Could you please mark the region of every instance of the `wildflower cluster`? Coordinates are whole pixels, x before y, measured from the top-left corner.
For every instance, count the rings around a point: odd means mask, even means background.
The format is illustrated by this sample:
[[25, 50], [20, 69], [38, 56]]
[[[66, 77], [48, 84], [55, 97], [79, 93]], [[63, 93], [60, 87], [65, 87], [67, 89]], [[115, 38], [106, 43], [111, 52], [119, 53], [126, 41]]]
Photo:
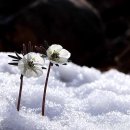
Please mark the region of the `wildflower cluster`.
[[22, 94], [23, 78], [24, 76], [28, 78], [33, 77], [38, 77], [42, 75], [43, 73], [43, 69], [47, 69], [44, 67], [45, 59], [46, 57], [50, 62], [49, 64], [46, 78], [45, 83], [43, 95], [42, 108], [42, 115], [44, 115], [45, 111], [45, 103], [46, 93], [48, 81], [50, 70], [54, 63], [57, 66], [61, 65], [59, 64], [66, 65], [67, 62], [71, 55], [70, 52], [65, 49], [60, 45], [56, 44], [50, 45], [46, 51], [43, 47], [35, 47], [38, 48], [43, 48], [44, 51], [46, 52], [42, 51], [40, 53], [36, 53], [33, 51], [33, 47], [30, 42], [28, 45], [28, 49], [23, 43], [23, 48], [22, 55], [19, 55], [19, 54], [15, 52], [16, 56], [11, 55], [7, 55], [12, 58], [13, 58], [12, 63], [8, 63], [11, 65], [19, 66], [18, 67], [21, 73], [20, 80], [21, 80], [20, 85], [19, 95], [18, 98], [17, 108], [18, 112], [20, 108], [21, 94]]

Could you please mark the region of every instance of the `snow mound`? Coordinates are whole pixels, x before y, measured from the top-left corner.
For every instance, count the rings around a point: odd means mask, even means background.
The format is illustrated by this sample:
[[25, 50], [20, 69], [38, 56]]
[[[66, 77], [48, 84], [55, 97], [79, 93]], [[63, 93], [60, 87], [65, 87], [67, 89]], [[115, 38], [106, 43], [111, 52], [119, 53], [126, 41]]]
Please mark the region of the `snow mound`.
[[[19, 112], [17, 112], [16, 108], [19, 89], [20, 79], [20, 73], [17, 67], [11, 66], [7, 64], [12, 60], [7, 55], [10, 53], [0, 53], [0, 60], [1, 58], [0, 67], [0, 130], [129, 130], [130, 128], [130, 76], [117, 71], [118, 70], [111, 70], [107, 72], [103, 73], [93, 68], [89, 68], [85, 66], [81, 67], [72, 63], [67, 64], [69, 65], [59, 67], [53, 66], [50, 73], [49, 82], [47, 90], [46, 107], [45, 115], [43, 118], [41, 115], [41, 107], [44, 84], [45, 79], [47, 70], [43, 70], [43, 76], [36, 78], [24, 78], [23, 90], [21, 102], [21, 108]], [[47, 61], [46, 66], [49, 65]]]

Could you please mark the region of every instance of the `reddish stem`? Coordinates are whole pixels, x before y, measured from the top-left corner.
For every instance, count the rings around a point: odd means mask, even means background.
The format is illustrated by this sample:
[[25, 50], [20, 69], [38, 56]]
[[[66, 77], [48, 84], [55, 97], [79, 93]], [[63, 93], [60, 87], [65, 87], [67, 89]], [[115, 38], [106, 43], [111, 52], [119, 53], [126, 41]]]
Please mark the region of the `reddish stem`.
[[19, 111], [20, 107], [21, 96], [22, 92], [23, 80], [23, 75], [21, 75], [20, 80], [21, 80], [20, 85], [19, 94], [17, 106], [17, 111]]
[[44, 116], [45, 112], [45, 107], [46, 93], [47, 87], [49, 75], [51, 66], [52, 66], [52, 63], [50, 61], [48, 69], [45, 83], [43, 96], [42, 107], [42, 116]]

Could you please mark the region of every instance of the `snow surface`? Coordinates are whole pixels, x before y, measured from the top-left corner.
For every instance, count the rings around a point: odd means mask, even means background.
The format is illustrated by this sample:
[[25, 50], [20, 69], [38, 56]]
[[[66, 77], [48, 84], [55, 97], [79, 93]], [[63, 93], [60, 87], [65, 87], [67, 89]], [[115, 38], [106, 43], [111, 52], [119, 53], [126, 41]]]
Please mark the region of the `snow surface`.
[[[12, 60], [7, 55], [9, 53], [0, 53], [0, 60], [1, 58], [0, 67], [0, 130], [130, 130], [130, 76], [122, 73], [114, 69], [104, 73], [101, 73], [100, 71], [93, 68], [89, 68], [85, 66], [81, 67], [70, 62], [67, 66], [61, 66], [59, 67], [53, 66], [50, 73], [49, 82], [47, 90], [46, 106], [45, 117], [41, 116], [41, 107], [43, 91], [44, 83], [46, 75], [46, 69], [42, 77], [36, 78], [24, 78], [23, 90], [21, 102], [21, 108], [20, 112], [17, 112], [16, 107], [19, 89], [20, 79], [19, 81], [20, 75], [19, 70], [15, 67], [7, 64]], [[48, 65], [48, 62], [45, 63]]]

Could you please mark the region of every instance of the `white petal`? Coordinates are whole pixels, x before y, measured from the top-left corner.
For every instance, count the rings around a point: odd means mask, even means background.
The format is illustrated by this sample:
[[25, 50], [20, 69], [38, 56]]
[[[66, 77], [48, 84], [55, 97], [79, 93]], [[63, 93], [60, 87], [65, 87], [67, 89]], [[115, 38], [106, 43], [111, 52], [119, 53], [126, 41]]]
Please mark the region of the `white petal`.
[[51, 60], [49, 61], [54, 64], [58, 64], [60, 62], [58, 62]]
[[[43, 58], [41, 57], [39, 53], [34, 53], [32, 52], [27, 54], [22, 58], [24, 59], [21, 59], [18, 63], [18, 68], [20, 69], [21, 73], [22, 74], [27, 77], [29, 78], [30, 77], [36, 77], [41, 76], [43, 72], [42, 73], [42, 68], [41, 67], [43, 66], [44, 62]], [[28, 63], [29, 61], [33, 61], [34, 65], [34, 67], [30, 68], [29, 66], [28, 68]]]
[[54, 50], [58, 52], [61, 50], [62, 50], [63, 47], [61, 45], [57, 44], [55, 44], [51, 45], [48, 49], [52, 50], [53, 52]]
[[24, 72], [24, 76], [28, 77], [26, 78], [34, 77], [38, 77], [42, 75], [43, 73], [42, 68], [37, 68], [39, 67], [32, 69], [27, 69], [25, 73]]
[[36, 73], [30, 69], [27, 69], [25, 73], [24, 72], [24, 76], [26, 76], [28, 78], [32, 77], [36, 77]]
[[44, 64], [44, 59], [39, 55], [41, 54], [37, 54], [35, 55], [35, 59], [34, 63], [36, 63], [40, 65], [40, 63], [42, 67]]
[[62, 46], [57, 44], [54, 44], [52, 45], [48, 48], [46, 52], [47, 52], [47, 56], [50, 57], [52, 56], [50, 55], [52, 55], [54, 51], [58, 52], [62, 50], [63, 47]]
[[66, 63], [68, 60], [68, 58], [63, 58], [62, 56], [59, 60], [59, 63], [62, 64]]
[[[51, 47], [48, 48], [48, 50], [47, 50], [47, 55], [49, 60], [51, 61], [52, 63], [57, 64], [59, 63], [59, 64], [63, 64], [67, 62], [69, 57], [70, 59], [71, 53], [65, 49], [62, 48], [62, 46], [56, 44], [51, 46]], [[56, 59], [52, 60], [51, 56], [53, 54], [54, 50], [59, 53], [59, 58], [56, 58]], [[51, 60], [50, 60], [51, 59]], [[55, 61], [54, 61], [55, 60]]]
[[27, 60], [28, 61], [32, 60], [31, 59], [31, 53], [29, 53], [24, 56]]
[[42, 75], [43, 73], [43, 71], [41, 67], [35, 67], [36, 77], [38, 77]]
[[56, 64], [63, 64], [67, 62], [69, 60], [66, 58], [60, 58], [56, 61], [50, 60], [51, 63]]
[[53, 52], [48, 48], [46, 52], [48, 57], [49, 58], [50, 58]]
[[71, 54], [70, 52], [65, 49], [62, 49], [59, 53], [59, 57], [66, 58], [66, 59], [70, 58]]
[[26, 62], [25, 63], [26, 59], [25, 58], [21, 59], [18, 63], [18, 67], [22, 75], [23, 74], [24, 75], [25, 66]]

